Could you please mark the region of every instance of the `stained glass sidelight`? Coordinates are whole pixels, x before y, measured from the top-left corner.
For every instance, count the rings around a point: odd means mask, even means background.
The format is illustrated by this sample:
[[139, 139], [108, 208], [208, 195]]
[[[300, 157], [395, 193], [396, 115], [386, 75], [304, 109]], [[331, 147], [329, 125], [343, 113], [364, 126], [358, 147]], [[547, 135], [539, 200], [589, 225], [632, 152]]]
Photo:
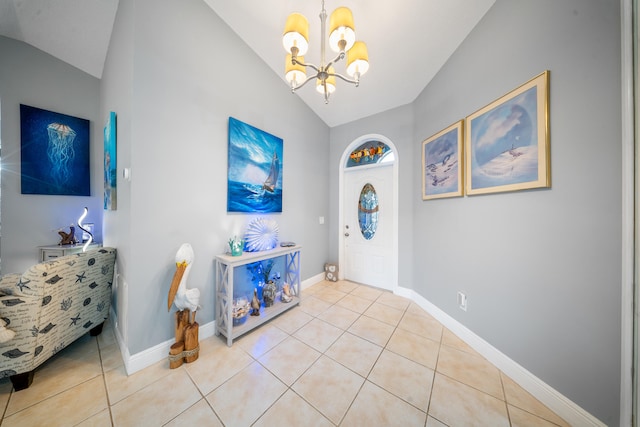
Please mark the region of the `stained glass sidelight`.
[[361, 232], [363, 236], [366, 240], [371, 240], [374, 236], [377, 229], [379, 217], [379, 203], [378, 196], [372, 184], [366, 183], [361, 191], [358, 203], [358, 219]]

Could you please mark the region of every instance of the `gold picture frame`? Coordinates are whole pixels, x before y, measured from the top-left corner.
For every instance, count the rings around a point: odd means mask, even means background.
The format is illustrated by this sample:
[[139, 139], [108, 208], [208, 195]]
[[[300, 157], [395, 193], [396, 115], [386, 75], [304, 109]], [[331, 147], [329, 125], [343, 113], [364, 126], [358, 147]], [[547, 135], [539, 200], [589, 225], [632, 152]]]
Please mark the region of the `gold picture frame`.
[[464, 126], [464, 121], [460, 120], [422, 142], [422, 200], [428, 200], [442, 198], [464, 196], [464, 182], [463, 178], [464, 168], [463, 136]]
[[549, 117], [549, 71], [547, 70], [505, 95], [469, 116], [465, 120], [465, 156], [466, 194], [471, 195], [551, 187], [550, 164]]

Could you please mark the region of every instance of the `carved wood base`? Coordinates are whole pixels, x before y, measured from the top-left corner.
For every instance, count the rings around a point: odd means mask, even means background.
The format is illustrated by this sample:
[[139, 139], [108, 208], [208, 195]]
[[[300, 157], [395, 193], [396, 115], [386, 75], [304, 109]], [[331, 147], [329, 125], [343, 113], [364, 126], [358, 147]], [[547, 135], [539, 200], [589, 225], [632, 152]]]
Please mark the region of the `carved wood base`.
[[195, 311], [192, 321], [190, 310], [186, 309], [175, 313], [176, 324], [175, 333], [176, 342], [170, 347], [169, 357], [170, 369], [178, 368], [183, 362], [190, 363], [198, 359], [199, 355], [199, 340], [198, 336], [199, 330], [199, 326], [195, 319]]

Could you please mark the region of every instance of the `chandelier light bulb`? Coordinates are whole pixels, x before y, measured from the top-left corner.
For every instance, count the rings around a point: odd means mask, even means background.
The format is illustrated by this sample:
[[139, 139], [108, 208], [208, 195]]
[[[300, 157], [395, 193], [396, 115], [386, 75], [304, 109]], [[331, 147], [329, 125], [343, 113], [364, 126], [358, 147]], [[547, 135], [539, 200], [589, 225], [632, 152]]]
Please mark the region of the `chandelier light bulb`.
[[341, 52], [340, 44], [340, 40], [344, 40], [346, 43], [343, 51], [348, 51], [353, 45], [355, 41], [355, 27], [352, 13], [350, 9], [346, 7], [339, 7], [332, 13], [330, 18], [329, 43], [331, 49], [335, 52]]
[[287, 53], [292, 53], [292, 47], [296, 47], [298, 50], [297, 55], [305, 55], [308, 50], [308, 31], [309, 25], [306, 17], [299, 13], [290, 13], [285, 24], [285, 29], [283, 33], [283, 45]]
[[[325, 83], [326, 85], [326, 92], [329, 96], [335, 91], [336, 87], [336, 82], [335, 71], [334, 67], [329, 67], [325, 73], [319, 73], [316, 83], [316, 88], [319, 93], [324, 94], [325, 92]], [[325, 76], [324, 80], [321, 78]]]
[[294, 89], [304, 82], [306, 79], [306, 68], [300, 63], [304, 63], [304, 56], [298, 56], [296, 64], [293, 64], [292, 59], [292, 55], [288, 54], [286, 57], [285, 70], [285, 75], [286, 79]]
[[358, 78], [366, 73], [369, 69], [368, 54], [367, 48], [365, 43], [361, 41], [356, 41], [353, 46], [347, 53], [347, 72], [351, 77], [355, 77], [357, 72]]

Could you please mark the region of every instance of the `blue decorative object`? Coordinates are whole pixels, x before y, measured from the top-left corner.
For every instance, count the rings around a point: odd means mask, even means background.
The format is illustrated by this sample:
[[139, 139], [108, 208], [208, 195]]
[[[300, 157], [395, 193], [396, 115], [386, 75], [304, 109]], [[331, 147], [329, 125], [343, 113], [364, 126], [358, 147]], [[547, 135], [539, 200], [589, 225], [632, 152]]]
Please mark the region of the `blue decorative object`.
[[275, 248], [278, 243], [278, 235], [279, 229], [275, 220], [263, 218], [257, 218], [249, 224], [245, 236], [245, 250], [249, 252], [268, 250]]
[[241, 256], [243, 252], [244, 240], [242, 239], [238, 239], [238, 238], [234, 236], [234, 238], [229, 240], [229, 244], [232, 256]]

